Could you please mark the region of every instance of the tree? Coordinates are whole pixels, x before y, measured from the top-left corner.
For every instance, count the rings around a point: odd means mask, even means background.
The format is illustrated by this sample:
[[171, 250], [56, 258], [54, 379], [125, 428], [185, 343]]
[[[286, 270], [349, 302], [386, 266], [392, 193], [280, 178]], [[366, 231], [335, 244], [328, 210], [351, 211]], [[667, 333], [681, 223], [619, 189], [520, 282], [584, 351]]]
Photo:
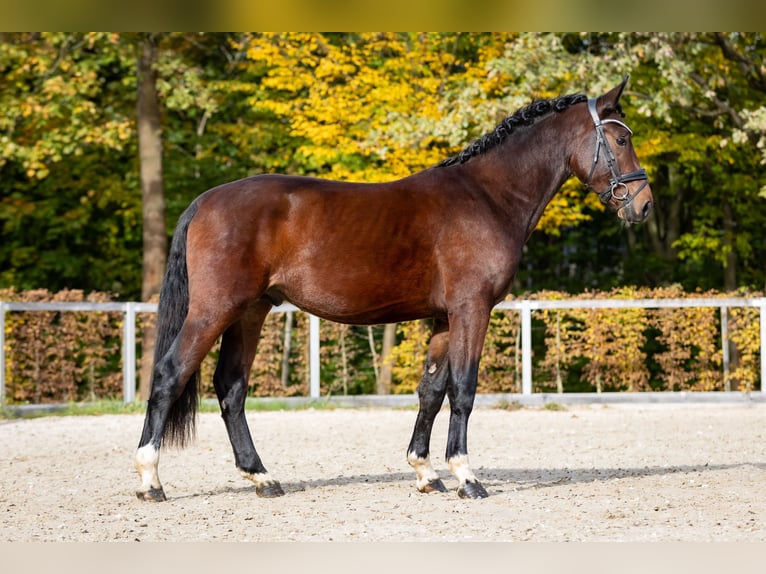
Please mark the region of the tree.
[[[165, 212], [161, 111], [157, 90], [157, 40], [154, 34], [141, 34], [137, 43], [137, 128], [142, 204], [143, 253], [141, 298], [145, 301], [158, 297], [165, 272], [168, 245]], [[156, 337], [156, 328], [153, 324], [143, 330], [139, 391], [141, 400], [148, 400], [151, 388], [153, 350]]]
[[384, 327], [382, 341], [382, 347], [380, 355], [380, 372], [377, 380], [376, 393], [386, 395], [391, 394], [393, 382], [392, 355], [392, 351], [396, 344], [396, 324], [386, 324]]
[[[763, 268], [765, 237], [757, 214], [763, 210], [765, 175], [758, 166], [764, 159], [764, 52], [766, 48], [761, 34], [624, 33], [534, 34], [509, 38], [501, 55], [489, 62], [490, 73], [504, 77], [502, 98], [511, 101], [522, 93], [568, 92], [574, 89], [600, 94], [604, 83], [629, 72], [632, 76], [625, 99], [630, 124], [634, 129], [637, 154], [652, 178], [656, 204], [653, 218], [637, 231], [631, 230], [616, 239], [600, 219], [593, 219], [591, 206], [583, 203], [581, 221], [592, 219], [591, 234], [607, 233], [620, 244], [618, 279], [647, 284], [681, 281], [689, 288], [722, 287], [729, 290], [741, 285], [763, 285], [766, 278]], [[562, 231], [568, 236], [579, 229], [560, 219], [551, 231], [542, 221], [539, 228], [551, 235]], [[533, 240], [528, 249], [535, 251], [539, 245]], [[540, 283], [537, 288], [560, 286]], [[556, 205], [548, 213], [555, 218]]]
[[160, 103], [157, 92], [157, 73], [155, 68], [157, 61], [157, 44], [155, 34], [142, 34], [138, 40], [137, 77], [137, 128], [142, 204], [143, 238], [143, 261], [142, 300], [146, 301], [159, 293], [164, 273], [167, 249], [167, 233], [165, 221], [165, 206], [163, 176], [163, 150]]
[[[389, 180], [431, 166], [493, 128], [498, 121], [532, 99], [580, 91], [594, 96], [629, 73], [632, 77], [623, 101], [639, 158], [649, 172], [656, 201], [654, 216], [644, 225], [623, 229], [613, 217], [606, 217], [596, 196], [571, 179], [554, 199], [528, 245], [516, 288], [524, 290], [610, 288], [622, 285], [682, 285], [687, 289], [762, 287], [766, 282], [766, 228], [762, 225], [766, 185], [766, 109], [764, 105], [764, 43], [762, 33], [618, 33], [552, 34], [460, 33], [169, 33], [149, 35], [94, 33], [0, 34], [0, 165], [0, 287], [107, 290], [128, 301], [143, 297], [143, 230], [160, 242], [171, 233], [178, 214], [200, 193], [222, 182], [260, 173], [276, 172], [368, 181]], [[348, 372], [362, 372], [369, 386], [369, 354], [377, 353], [383, 329], [343, 332]], [[154, 82], [152, 133], [161, 135], [161, 146], [141, 158], [137, 100], [139, 79]], [[162, 210], [142, 198], [141, 173], [152, 162], [165, 199], [164, 226], [144, 225], [144, 208], [156, 215]], [[385, 361], [380, 357], [377, 382], [386, 389]], [[405, 389], [395, 371], [394, 391]], [[166, 248], [147, 248], [146, 255], [162, 253]]]
[[[763, 245], [764, 236], [756, 214], [763, 209], [766, 179], [758, 166], [763, 160], [763, 122], [758, 118], [766, 118], [766, 108], [763, 103], [766, 92], [763, 64], [766, 45], [760, 34], [698, 34], [676, 33], [642, 36], [639, 43], [644, 64], [660, 71], [644, 81], [654, 89], [643, 95], [646, 101], [642, 111], [658, 120], [668, 134], [663, 152], [680, 165], [680, 169], [668, 167], [668, 181], [686, 178], [691, 181], [690, 193], [678, 194], [686, 200], [700, 203], [691, 220], [683, 226], [672, 247], [679, 258], [698, 264], [709, 258], [719, 262], [722, 270], [722, 286], [731, 292], [742, 282], [754, 284], [763, 282], [763, 252], [756, 245]], [[744, 282], [739, 279], [740, 272], [744, 273]]]
[[133, 99], [124, 89], [126, 78], [132, 77], [133, 60], [120, 43], [118, 35], [102, 33], [5, 33], [0, 40], [0, 71], [4, 77], [0, 85], [0, 219], [3, 238], [0, 244], [0, 284], [26, 289], [44, 286], [53, 291], [75, 286], [89, 290], [98, 289], [130, 294], [141, 268], [136, 247], [140, 245], [139, 222], [134, 215], [140, 203], [130, 171], [135, 153], [133, 121], [130, 103]]

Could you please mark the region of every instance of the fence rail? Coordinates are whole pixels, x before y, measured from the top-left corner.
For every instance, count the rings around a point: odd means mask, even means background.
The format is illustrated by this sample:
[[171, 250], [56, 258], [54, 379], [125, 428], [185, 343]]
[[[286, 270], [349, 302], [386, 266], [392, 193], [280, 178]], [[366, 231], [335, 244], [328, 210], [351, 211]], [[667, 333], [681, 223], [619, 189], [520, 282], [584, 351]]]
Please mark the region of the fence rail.
[[[759, 309], [760, 333], [760, 366], [761, 396], [766, 395], [766, 298], [690, 298], [660, 299], [532, 300], [502, 301], [494, 309], [519, 311], [521, 318], [522, 397], [532, 396], [532, 311], [550, 309], [614, 309], [637, 308], [651, 309], [664, 308], [695, 308], [706, 307], [719, 308], [722, 314], [721, 335], [724, 371], [728, 362], [728, 351], [725, 316], [729, 308], [751, 307]], [[124, 314], [122, 341], [123, 399], [127, 404], [136, 400], [136, 313], [156, 313], [157, 305], [152, 303], [124, 302], [91, 303], [87, 302], [12, 302], [0, 301], [0, 406], [5, 405], [6, 371], [5, 344], [5, 325], [6, 313], [22, 311], [33, 312], [49, 311], [60, 312], [120, 312]], [[319, 318], [309, 314], [309, 398], [320, 398], [320, 355]], [[272, 308], [272, 313], [300, 310], [291, 303]]]

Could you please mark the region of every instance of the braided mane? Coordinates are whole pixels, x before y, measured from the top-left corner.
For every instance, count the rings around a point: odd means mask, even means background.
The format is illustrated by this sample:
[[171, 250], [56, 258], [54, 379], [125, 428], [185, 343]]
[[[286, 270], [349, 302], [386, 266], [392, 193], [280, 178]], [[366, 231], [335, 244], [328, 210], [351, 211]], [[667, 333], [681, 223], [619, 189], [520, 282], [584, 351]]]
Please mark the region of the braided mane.
[[499, 145], [519, 127], [532, 125], [539, 119], [553, 112], [559, 113], [573, 105], [588, 100], [584, 94], [572, 94], [546, 100], [536, 100], [527, 106], [517, 111], [503, 120], [493, 131], [484, 135], [469, 145], [457, 155], [446, 159], [439, 163], [436, 167], [445, 167], [464, 163], [473, 157]]

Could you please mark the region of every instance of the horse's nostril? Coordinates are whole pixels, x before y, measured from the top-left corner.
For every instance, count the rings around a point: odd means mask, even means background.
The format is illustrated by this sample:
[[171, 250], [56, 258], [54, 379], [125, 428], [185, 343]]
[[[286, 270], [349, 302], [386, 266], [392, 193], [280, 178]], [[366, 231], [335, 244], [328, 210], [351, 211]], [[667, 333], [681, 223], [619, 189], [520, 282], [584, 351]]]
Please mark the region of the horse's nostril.
[[651, 201], [647, 201], [644, 205], [642, 211], [642, 219], [646, 219], [649, 215], [653, 206], [653, 202]]

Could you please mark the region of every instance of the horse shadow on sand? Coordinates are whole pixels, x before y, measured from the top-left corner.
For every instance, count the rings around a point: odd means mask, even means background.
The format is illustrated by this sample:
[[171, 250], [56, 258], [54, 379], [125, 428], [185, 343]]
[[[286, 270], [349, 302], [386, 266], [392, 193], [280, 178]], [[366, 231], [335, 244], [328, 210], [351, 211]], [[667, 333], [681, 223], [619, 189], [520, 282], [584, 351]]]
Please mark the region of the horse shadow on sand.
[[[606, 482], [628, 478], [644, 478], [680, 474], [699, 475], [735, 469], [747, 469], [766, 470], [766, 462], [687, 465], [649, 466], [628, 468], [598, 468], [477, 468], [475, 474], [492, 496], [507, 491], [515, 492], [589, 483]], [[387, 472], [389, 473], [343, 475], [330, 478], [280, 481], [285, 494], [317, 489], [358, 485], [397, 484], [414, 489], [415, 472]], [[202, 492], [174, 497], [178, 499], [213, 496], [251, 492], [255, 495], [255, 486], [244, 483], [236, 486], [230, 485]], [[456, 480], [447, 470], [437, 472], [449, 490], [454, 489]]]

